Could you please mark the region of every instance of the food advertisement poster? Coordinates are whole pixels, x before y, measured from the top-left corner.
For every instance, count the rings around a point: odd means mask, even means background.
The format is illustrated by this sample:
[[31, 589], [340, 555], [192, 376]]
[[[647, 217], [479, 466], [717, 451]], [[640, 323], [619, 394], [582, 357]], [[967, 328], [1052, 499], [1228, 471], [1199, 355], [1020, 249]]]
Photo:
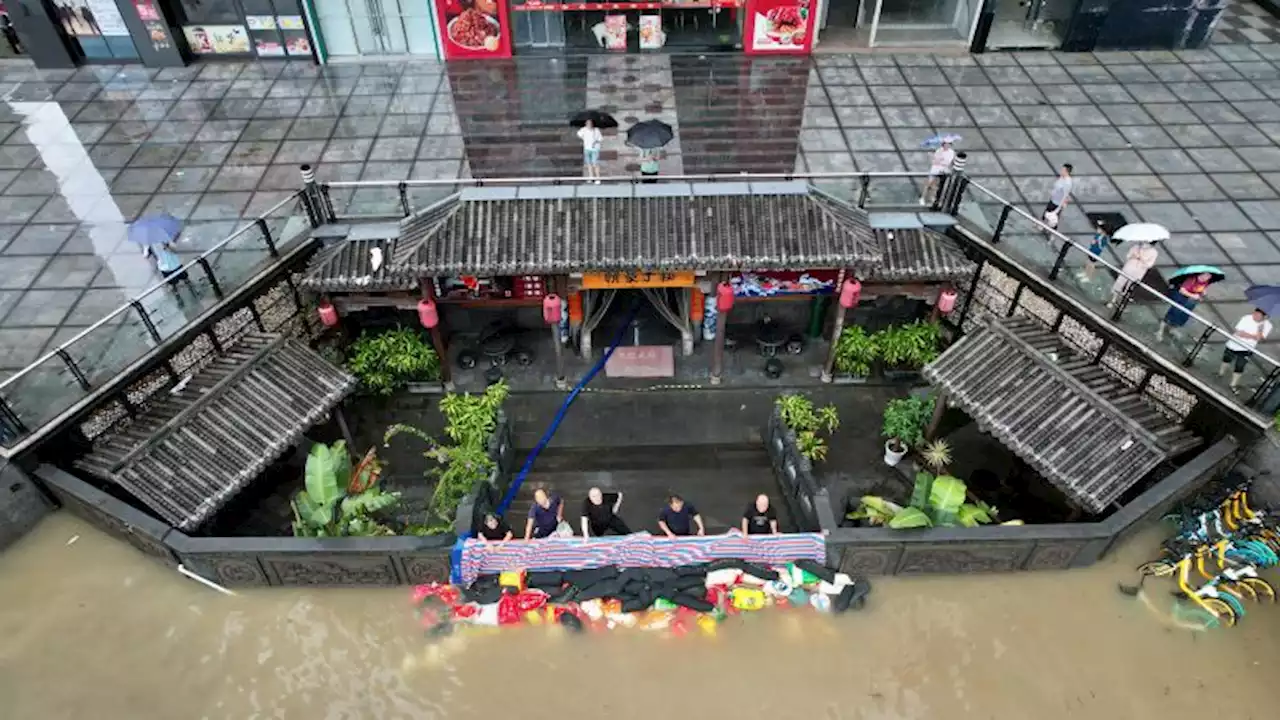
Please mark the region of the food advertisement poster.
[[183, 30], [192, 52], [198, 54], [246, 54], [252, 51], [247, 31], [243, 25], [208, 25], [206, 26], [184, 26]]
[[286, 49], [288, 54], [292, 56], [305, 56], [311, 54], [311, 46], [307, 37], [286, 37]]
[[659, 49], [664, 46], [665, 36], [661, 27], [661, 16], [656, 14], [640, 15], [639, 26], [640, 49]]
[[624, 15], [614, 14], [605, 16], [605, 47], [610, 50], [618, 50], [625, 51], [627, 46], [627, 17]]
[[250, 15], [245, 17], [246, 22], [248, 27], [253, 30], [270, 30], [276, 28], [276, 18], [273, 16], [258, 16]]
[[445, 59], [491, 58], [511, 58], [510, 34], [506, 0], [434, 0], [436, 4]]
[[255, 38], [254, 41], [255, 50], [259, 56], [281, 56], [285, 55], [285, 48], [277, 39], [269, 39]]
[[128, 36], [129, 32], [116, 5], [109, 0], [57, 0], [53, 4], [55, 15], [66, 32], [70, 35], [84, 37], [105, 36]]
[[281, 29], [292, 30], [305, 30], [305, 26], [301, 16], [292, 15], [283, 15], [277, 17], [278, 25]]
[[808, 54], [811, 49], [816, 13], [816, 0], [747, 0], [746, 52], [750, 54]]

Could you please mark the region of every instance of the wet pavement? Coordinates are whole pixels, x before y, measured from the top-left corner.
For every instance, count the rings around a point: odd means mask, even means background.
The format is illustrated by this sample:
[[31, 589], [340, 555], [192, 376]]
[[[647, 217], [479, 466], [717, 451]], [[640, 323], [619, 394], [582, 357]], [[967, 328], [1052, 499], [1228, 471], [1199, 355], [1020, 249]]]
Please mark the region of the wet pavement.
[[[977, 56], [877, 55], [754, 59], [741, 56], [647, 56], [520, 59], [502, 63], [403, 63], [319, 67], [288, 63], [222, 63], [163, 70], [111, 66], [44, 72], [6, 62], [0, 70], [0, 256], [0, 373], [22, 367], [160, 280], [152, 265], [125, 239], [127, 224], [143, 213], [170, 212], [187, 222], [191, 243], [178, 246], [188, 259], [299, 188], [298, 164], [317, 163], [321, 177], [335, 180], [576, 175], [581, 151], [564, 118], [591, 103], [613, 109], [622, 122], [660, 116], [675, 125], [678, 137], [663, 172], [924, 171], [928, 160], [917, 144], [935, 131], [959, 132], [973, 178], [992, 191], [1039, 214], [1058, 164], [1076, 165], [1076, 203], [1063, 215], [1062, 230], [1084, 240], [1092, 230], [1085, 212], [1120, 212], [1128, 219], [1161, 222], [1175, 233], [1161, 253], [1160, 270], [1191, 263], [1220, 264], [1229, 275], [1202, 310], [1226, 328], [1247, 310], [1242, 293], [1246, 285], [1280, 280], [1280, 43], [1240, 43], [1200, 51], [1079, 54], [995, 53]], [[612, 133], [601, 156], [608, 172], [634, 172], [635, 155]], [[233, 279], [266, 254], [248, 235], [226, 261]], [[149, 309], [179, 325], [192, 312], [166, 291], [149, 298]], [[127, 337], [145, 346], [145, 334], [134, 322]], [[1280, 348], [1280, 335], [1263, 347]]]

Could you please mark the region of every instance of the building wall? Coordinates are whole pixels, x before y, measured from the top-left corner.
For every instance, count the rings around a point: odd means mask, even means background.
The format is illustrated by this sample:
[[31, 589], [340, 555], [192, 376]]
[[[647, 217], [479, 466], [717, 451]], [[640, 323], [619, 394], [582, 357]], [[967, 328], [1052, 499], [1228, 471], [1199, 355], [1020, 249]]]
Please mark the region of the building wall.
[[1202, 48], [1208, 44], [1214, 24], [1226, 7], [1228, 0], [1082, 0], [1067, 33], [1062, 49], [1068, 51], [1191, 49]]
[[42, 492], [35, 486], [22, 469], [15, 465], [7, 464], [0, 471], [0, 549], [7, 547], [34, 527], [51, 509]]

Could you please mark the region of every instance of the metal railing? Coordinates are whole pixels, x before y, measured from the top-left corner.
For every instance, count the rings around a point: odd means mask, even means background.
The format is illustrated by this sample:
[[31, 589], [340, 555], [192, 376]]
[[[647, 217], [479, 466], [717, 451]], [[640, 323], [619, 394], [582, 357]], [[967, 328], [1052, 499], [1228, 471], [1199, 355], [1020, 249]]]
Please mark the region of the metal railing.
[[[9, 456], [19, 443], [117, 376], [123, 370], [186, 326], [189, 319], [217, 304], [264, 259], [280, 257], [280, 249], [311, 228], [310, 218], [300, 210], [303, 192], [298, 190], [160, 280], [0, 383], [0, 456]], [[292, 202], [296, 206], [283, 214], [276, 214]], [[178, 284], [174, 278], [188, 279]]]

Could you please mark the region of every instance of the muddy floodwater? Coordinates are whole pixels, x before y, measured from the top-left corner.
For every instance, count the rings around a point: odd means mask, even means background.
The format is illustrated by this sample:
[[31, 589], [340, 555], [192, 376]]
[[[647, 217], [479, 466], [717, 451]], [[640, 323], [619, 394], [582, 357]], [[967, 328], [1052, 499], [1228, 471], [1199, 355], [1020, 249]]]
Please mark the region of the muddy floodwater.
[[1274, 717], [1280, 665], [1280, 606], [1255, 606], [1236, 629], [1193, 632], [1170, 626], [1165, 586], [1156, 584], [1149, 607], [1114, 590], [1158, 539], [1154, 532], [1141, 536], [1100, 565], [1083, 571], [979, 577], [879, 580], [866, 610], [837, 617], [777, 610], [727, 620], [716, 637], [666, 639], [636, 631], [576, 637], [533, 626], [454, 638], [429, 647], [412, 614], [407, 590], [263, 590], [226, 598], [162, 567], [61, 512], [0, 557], [0, 696], [5, 720], [66, 718], [133, 719], [375, 718], [573, 720], [686, 717], [905, 720], [945, 718], [1112, 718], [1169, 720], [1196, 716], [1237, 719]]

